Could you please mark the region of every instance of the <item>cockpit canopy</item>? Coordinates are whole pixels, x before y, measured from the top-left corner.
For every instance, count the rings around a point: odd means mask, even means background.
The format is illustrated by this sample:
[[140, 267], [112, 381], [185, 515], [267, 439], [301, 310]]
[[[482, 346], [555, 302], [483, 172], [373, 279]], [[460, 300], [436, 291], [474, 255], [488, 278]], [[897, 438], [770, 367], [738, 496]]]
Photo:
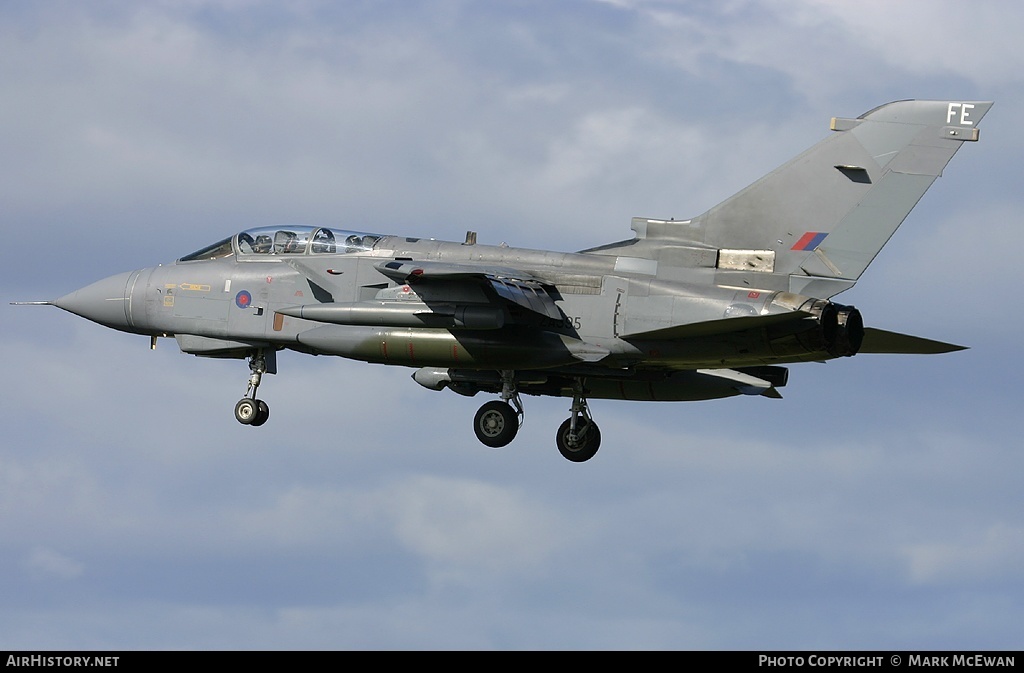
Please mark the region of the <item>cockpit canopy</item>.
[[377, 234], [303, 225], [278, 225], [250, 229], [206, 247], [180, 259], [182, 262], [218, 259], [236, 254], [242, 256], [324, 254], [364, 252], [372, 250], [384, 236]]

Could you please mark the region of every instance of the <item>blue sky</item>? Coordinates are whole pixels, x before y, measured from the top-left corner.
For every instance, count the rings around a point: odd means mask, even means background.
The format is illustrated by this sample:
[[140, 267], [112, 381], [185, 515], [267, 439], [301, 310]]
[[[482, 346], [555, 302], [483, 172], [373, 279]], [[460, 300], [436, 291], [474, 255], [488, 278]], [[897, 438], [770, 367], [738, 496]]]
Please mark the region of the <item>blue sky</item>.
[[[7, 364], [0, 400], [0, 597], [0, 648], [651, 649], [1020, 649], [1024, 606], [1024, 501], [1021, 494], [1019, 300], [1021, 111], [1024, 9], [1001, 2], [561, 2], [196, 2], [4, 3], [0, 8], [1, 341]], [[274, 411], [263, 429], [243, 428], [230, 415], [249, 374], [243, 362], [193, 359], [166, 339], [151, 353], [147, 339], [116, 333], [52, 308], [10, 307], [9, 300], [51, 299], [115, 273], [169, 261], [246, 227], [294, 221], [458, 241], [474, 229], [482, 242], [571, 251], [629, 237], [630, 216], [683, 218], [698, 214], [827, 135], [830, 116], [850, 117], [902, 97], [995, 100], [977, 143], [964, 147], [855, 288], [840, 296], [875, 326], [969, 345], [971, 350], [939, 357], [865, 356], [793, 367], [783, 400], [748, 398], [686, 404], [592, 403], [605, 441], [594, 461], [570, 465], [552, 446], [569, 400], [527, 398], [527, 421], [515, 443], [498, 452], [480, 447], [469, 426], [477, 400], [424, 390], [404, 370], [286, 353], [260, 391]]]

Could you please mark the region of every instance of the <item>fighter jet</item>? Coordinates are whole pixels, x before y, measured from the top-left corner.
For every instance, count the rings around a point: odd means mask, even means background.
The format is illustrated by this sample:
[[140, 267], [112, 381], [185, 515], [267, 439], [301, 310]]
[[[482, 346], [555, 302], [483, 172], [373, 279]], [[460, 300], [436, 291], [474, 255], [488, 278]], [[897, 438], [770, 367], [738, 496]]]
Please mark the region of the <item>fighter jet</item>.
[[593, 399], [688, 401], [747, 395], [777, 398], [789, 375], [784, 365], [875, 353], [946, 353], [960, 346], [866, 327], [858, 309], [831, 300], [852, 287], [963, 143], [979, 140], [978, 126], [992, 102], [908, 100], [884, 104], [856, 118], [833, 118], [829, 137], [703, 214], [685, 220], [633, 218], [633, 238], [570, 253], [477, 244], [474, 231], [458, 242], [347, 230], [332, 226], [261, 226], [237, 233], [168, 264], [115, 275], [49, 302], [27, 302], [53, 305], [113, 329], [151, 337], [174, 337], [181, 351], [201, 357], [247, 359], [250, 372], [246, 393], [233, 410], [239, 424], [261, 427], [269, 418], [269, 406], [256, 396], [264, 374], [276, 374], [276, 353], [282, 349], [415, 368], [412, 379], [429, 390], [498, 396], [478, 409], [471, 424], [478, 440], [488, 447], [504, 447], [514, 439], [524, 416], [521, 394], [572, 398], [570, 417], [556, 430], [556, 445], [565, 459], [582, 463], [597, 453], [602, 436], [587, 403]]

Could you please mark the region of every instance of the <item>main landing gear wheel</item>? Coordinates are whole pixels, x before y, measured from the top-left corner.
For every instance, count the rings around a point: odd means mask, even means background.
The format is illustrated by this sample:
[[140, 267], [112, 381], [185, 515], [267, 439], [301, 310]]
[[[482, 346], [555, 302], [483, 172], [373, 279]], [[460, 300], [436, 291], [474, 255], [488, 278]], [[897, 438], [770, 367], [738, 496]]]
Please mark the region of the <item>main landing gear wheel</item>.
[[565, 420], [558, 429], [556, 437], [556, 444], [562, 456], [573, 462], [585, 462], [594, 456], [600, 447], [601, 435], [597, 424], [590, 420], [578, 418], [575, 432], [572, 431], [572, 418]]
[[519, 428], [518, 412], [509, 404], [502, 401], [490, 401], [481, 406], [474, 418], [474, 432], [481, 443], [492, 448], [498, 448], [508, 445], [515, 437]]
[[498, 372], [502, 382], [501, 401], [490, 401], [481, 406], [474, 418], [474, 431], [479, 441], [488, 447], [499, 448], [507, 445], [514, 439], [520, 427], [523, 416], [523, 407], [517, 390], [513, 370], [501, 370]]
[[585, 462], [594, 456], [598, 450], [601, 442], [601, 435], [598, 426], [591, 418], [586, 398], [583, 378], [576, 378], [573, 383], [573, 401], [570, 418], [563, 422], [556, 433], [556, 444], [561, 455], [572, 462]]

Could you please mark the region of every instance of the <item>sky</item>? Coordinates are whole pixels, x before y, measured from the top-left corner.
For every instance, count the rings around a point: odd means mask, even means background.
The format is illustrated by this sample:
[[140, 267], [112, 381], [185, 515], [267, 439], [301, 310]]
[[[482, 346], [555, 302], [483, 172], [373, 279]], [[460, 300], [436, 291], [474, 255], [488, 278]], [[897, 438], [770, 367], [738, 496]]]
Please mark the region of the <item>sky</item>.
[[[6, 365], [0, 407], [0, 649], [288, 649], [481, 650], [1020, 649], [1024, 641], [1024, 458], [1020, 437], [1020, 287], [1022, 134], [1013, 126], [1024, 104], [1024, 6], [1007, 2], [805, 0], [696, 2], [662, 0], [267, 2], [256, 1], [44, 2], [9, 0], [0, 4], [0, 339]], [[231, 413], [249, 377], [245, 362], [184, 356], [173, 342], [114, 332], [51, 307], [10, 306], [8, 302], [52, 299], [116, 273], [168, 262], [245, 228], [289, 222], [461, 241], [473, 229], [482, 243], [571, 251], [629, 238], [631, 216], [680, 219], [699, 214], [826, 136], [831, 116], [854, 117], [885, 102], [909, 98], [995, 101], [977, 142], [965, 145], [857, 285], [836, 300], [859, 307], [869, 325], [970, 346], [943, 356], [866, 355], [792, 367], [783, 400], [746, 397], [695, 403], [591, 402], [604, 442], [594, 460], [574, 465], [557, 454], [553, 433], [568, 414], [569, 399], [526, 397], [526, 421], [514, 443], [498, 451], [481, 446], [470, 429], [473, 413], [486, 400], [426, 390], [410, 380], [411, 370], [285, 352], [260, 390], [272, 417], [261, 429], [240, 426]]]

